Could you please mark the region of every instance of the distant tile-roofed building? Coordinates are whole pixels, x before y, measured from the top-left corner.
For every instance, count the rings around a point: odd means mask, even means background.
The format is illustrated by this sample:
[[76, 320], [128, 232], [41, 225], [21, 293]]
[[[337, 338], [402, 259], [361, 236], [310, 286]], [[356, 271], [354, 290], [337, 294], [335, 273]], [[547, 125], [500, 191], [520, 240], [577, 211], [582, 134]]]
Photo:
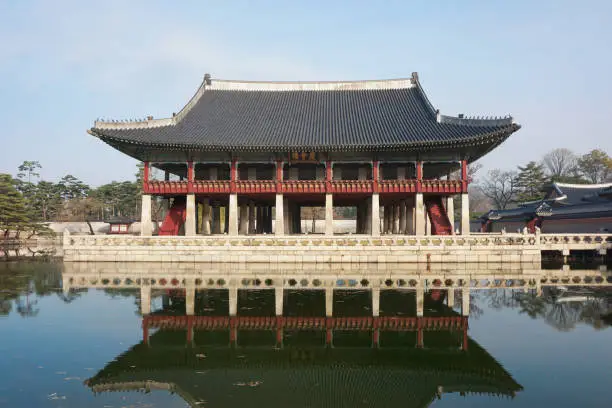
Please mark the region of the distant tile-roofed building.
[[516, 208], [505, 210], [492, 210], [481, 217], [483, 232], [499, 231], [504, 229], [510, 232], [526, 227], [533, 232], [537, 226], [544, 232], [551, 233], [576, 232], [612, 232], [612, 183], [596, 184], [581, 184], [553, 183], [547, 188], [545, 197], [538, 201], [523, 203]]

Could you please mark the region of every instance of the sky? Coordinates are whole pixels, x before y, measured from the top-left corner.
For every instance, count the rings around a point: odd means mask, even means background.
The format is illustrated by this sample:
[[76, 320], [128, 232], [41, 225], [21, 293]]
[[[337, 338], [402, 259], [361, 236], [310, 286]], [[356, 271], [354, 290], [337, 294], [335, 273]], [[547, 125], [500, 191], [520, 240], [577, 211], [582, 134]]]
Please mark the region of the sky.
[[199, 87], [206, 72], [219, 79], [269, 80], [346, 80], [408, 77], [415, 71], [434, 106], [444, 114], [496, 116], [511, 114], [523, 128], [480, 161], [486, 170], [493, 168], [511, 169], [536, 159], [553, 148], [564, 147], [581, 154], [598, 147], [612, 154], [612, 136], [609, 125], [612, 114], [612, 2], [608, 0], [558, 1], [491, 0], [475, 1], [265, 1], [30, 1], [2, 0], [0, 10], [0, 172], [16, 173], [17, 166], [27, 159], [40, 161], [42, 178], [53, 182], [70, 173], [94, 187], [115, 180], [133, 179], [137, 162], [85, 133], [97, 118], [125, 119], [169, 116], [183, 107]]

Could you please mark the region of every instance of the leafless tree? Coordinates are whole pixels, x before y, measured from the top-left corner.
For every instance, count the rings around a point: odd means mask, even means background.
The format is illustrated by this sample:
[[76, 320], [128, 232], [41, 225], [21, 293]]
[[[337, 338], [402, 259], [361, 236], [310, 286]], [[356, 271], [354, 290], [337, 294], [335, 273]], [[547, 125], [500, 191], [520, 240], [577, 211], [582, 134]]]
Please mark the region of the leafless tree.
[[485, 196], [491, 200], [497, 209], [505, 209], [515, 198], [517, 191], [516, 178], [518, 174], [514, 171], [502, 171], [498, 169], [493, 169], [488, 172], [487, 177], [483, 179], [480, 185], [480, 189]]
[[572, 175], [575, 171], [577, 166], [577, 157], [573, 152], [565, 148], [559, 148], [553, 150], [545, 155], [542, 160], [544, 165], [548, 171], [549, 175], [552, 179], [556, 179]]

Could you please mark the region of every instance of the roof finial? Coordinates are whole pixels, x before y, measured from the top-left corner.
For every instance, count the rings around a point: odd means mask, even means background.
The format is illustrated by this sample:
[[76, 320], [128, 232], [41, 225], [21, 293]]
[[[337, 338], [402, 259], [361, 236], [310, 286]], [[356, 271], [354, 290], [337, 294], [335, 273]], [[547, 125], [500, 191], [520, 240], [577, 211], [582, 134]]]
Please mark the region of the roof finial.
[[411, 81], [414, 85], [415, 84], [417, 83], [419, 78], [418, 77], [418, 73], [416, 72], [412, 72], [411, 77]]
[[208, 73], [207, 72], [204, 76], [204, 81], [205, 85], [211, 85], [211, 75]]

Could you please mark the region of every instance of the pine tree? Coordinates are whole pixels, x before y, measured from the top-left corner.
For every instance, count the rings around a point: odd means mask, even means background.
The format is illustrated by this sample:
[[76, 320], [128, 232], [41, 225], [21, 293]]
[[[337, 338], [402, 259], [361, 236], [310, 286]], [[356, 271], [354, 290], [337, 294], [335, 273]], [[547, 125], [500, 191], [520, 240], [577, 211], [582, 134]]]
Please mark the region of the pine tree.
[[516, 198], [516, 202], [525, 202], [539, 200], [544, 197], [544, 187], [547, 182], [547, 178], [545, 174], [543, 166], [536, 163], [535, 161], [531, 161], [525, 167], [518, 166], [519, 172], [517, 179], [518, 192]]
[[11, 176], [7, 174], [0, 174], [0, 230], [4, 230], [4, 237], [7, 238], [11, 231], [19, 232], [31, 226], [31, 221], [22, 195], [15, 187], [15, 182]]

